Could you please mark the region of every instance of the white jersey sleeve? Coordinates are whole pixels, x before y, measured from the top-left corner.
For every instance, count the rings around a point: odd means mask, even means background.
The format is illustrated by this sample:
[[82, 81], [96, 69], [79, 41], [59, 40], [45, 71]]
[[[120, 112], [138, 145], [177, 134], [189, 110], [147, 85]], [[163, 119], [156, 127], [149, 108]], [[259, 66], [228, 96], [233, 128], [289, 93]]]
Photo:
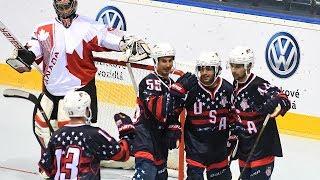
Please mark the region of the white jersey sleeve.
[[26, 46], [28, 47], [28, 50], [32, 51], [35, 55], [36, 56], [36, 60], [38, 60], [42, 58], [43, 56], [43, 54], [40, 44], [36, 35], [36, 31], [34, 31], [32, 36], [30, 40], [28, 41]]
[[[92, 43], [96, 43], [98, 44], [93, 44], [94, 46], [96, 45], [99, 46], [93, 49], [96, 51], [105, 51], [106, 49], [109, 50], [120, 51], [119, 45], [123, 35], [123, 32], [119, 30], [117, 30], [110, 28], [106, 27], [105, 25], [87, 18], [82, 16], [79, 17], [79, 18], [88, 23], [91, 24], [90, 33], [90, 34], [94, 35], [97, 39], [97, 42], [91, 40]], [[102, 50], [100, 48], [107, 48]]]

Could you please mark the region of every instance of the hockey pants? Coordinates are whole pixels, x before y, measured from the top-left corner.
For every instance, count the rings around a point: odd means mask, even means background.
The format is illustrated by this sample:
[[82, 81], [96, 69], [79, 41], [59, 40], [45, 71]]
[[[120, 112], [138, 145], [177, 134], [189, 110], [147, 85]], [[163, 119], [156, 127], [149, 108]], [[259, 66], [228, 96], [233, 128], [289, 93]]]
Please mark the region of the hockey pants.
[[133, 180], [167, 180], [168, 178], [167, 165], [168, 164], [164, 163], [160, 165], [155, 165], [151, 160], [139, 158], [140, 159], [136, 159], [135, 166], [135, 173], [133, 177]]

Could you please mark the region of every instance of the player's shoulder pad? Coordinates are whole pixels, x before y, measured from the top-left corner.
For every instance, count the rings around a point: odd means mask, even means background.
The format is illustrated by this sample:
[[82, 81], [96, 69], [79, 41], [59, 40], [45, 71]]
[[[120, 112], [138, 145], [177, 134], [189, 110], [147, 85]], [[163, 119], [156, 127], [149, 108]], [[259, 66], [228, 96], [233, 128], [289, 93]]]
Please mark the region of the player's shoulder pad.
[[81, 15], [78, 15], [77, 19], [82, 22], [86, 22], [92, 24], [101, 24], [103, 23], [99, 23], [98, 21], [96, 21], [93, 19], [89, 17]]
[[152, 73], [149, 74], [143, 78], [140, 82], [140, 84], [146, 84], [146, 80], [151, 79], [158, 79], [156, 75]]
[[100, 22], [96, 21], [95, 20], [91, 18], [86, 16], [78, 15], [77, 20], [77, 21], [85, 26], [87, 26], [97, 30], [98, 31], [102, 30], [103, 29], [107, 29], [107, 26], [104, 24]]
[[253, 83], [257, 86], [259, 86], [263, 84], [270, 84], [268, 81], [258, 76], [257, 75], [253, 81]]
[[47, 21], [40, 23], [35, 26], [35, 31], [36, 31], [42, 27], [54, 24], [55, 22], [55, 20], [51, 20]]
[[220, 78], [222, 79], [222, 86], [228, 91], [232, 93], [233, 89], [233, 85], [225, 79], [224, 78]]

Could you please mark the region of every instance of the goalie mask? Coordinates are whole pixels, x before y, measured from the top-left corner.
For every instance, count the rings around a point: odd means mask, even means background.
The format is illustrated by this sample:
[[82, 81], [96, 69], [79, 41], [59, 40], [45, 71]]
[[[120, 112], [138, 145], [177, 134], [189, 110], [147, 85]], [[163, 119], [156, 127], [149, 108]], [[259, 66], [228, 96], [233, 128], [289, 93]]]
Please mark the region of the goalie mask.
[[[92, 115], [90, 106], [91, 104], [91, 99], [87, 92], [81, 91], [69, 91], [65, 96], [63, 100], [64, 107], [63, 107], [69, 117], [85, 117], [90, 124], [91, 117]], [[89, 115], [87, 111], [87, 109], [89, 111]]]
[[[164, 57], [173, 57], [173, 61], [175, 57], [175, 50], [170, 44], [166, 43], [161, 43], [154, 45], [151, 51], [150, 57], [153, 58], [155, 71], [159, 76], [159, 73], [157, 71], [159, 60], [159, 58]], [[171, 73], [172, 73], [175, 68], [175, 62], [173, 62], [173, 68], [170, 69]]]
[[235, 64], [243, 64], [245, 69], [247, 70], [248, 69], [250, 64], [251, 64], [251, 68], [253, 67], [254, 63], [254, 54], [252, 50], [252, 49], [249, 48], [244, 46], [239, 46], [237, 47], [236, 47], [230, 52], [229, 57], [229, 65], [230, 63]]
[[70, 27], [71, 24], [73, 19], [76, 15], [77, 5], [77, 0], [54, 0], [53, 5], [57, 15], [59, 19], [60, 20], [61, 20], [63, 24], [66, 28]]
[[[196, 62], [196, 74], [200, 83], [205, 86], [209, 86], [213, 85], [221, 71], [221, 61], [217, 53], [215, 52], [202, 52]], [[212, 82], [213, 83], [208, 84], [204, 84], [200, 79], [200, 72], [202, 67], [210, 67], [213, 69], [214, 73], [214, 78]]]

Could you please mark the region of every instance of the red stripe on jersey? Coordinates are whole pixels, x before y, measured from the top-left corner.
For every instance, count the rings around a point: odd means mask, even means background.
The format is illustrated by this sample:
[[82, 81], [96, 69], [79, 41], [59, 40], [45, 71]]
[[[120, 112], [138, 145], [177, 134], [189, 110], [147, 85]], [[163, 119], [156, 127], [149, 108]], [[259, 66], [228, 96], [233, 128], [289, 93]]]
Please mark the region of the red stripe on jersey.
[[257, 112], [247, 112], [239, 111], [241, 112], [237, 115], [244, 117], [252, 117], [259, 116], [262, 115]]
[[201, 163], [194, 160], [190, 159], [187, 158], [186, 160], [187, 164], [195, 167], [206, 168], [206, 166]]
[[226, 159], [222, 161], [217, 163], [213, 163], [208, 166], [206, 166], [201, 163], [191, 159], [186, 159], [186, 161], [188, 164], [189, 165], [202, 168], [207, 168], [208, 171], [214, 169], [224, 168], [224, 167], [228, 166], [228, 159]]
[[152, 154], [148, 152], [144, 151], [137, 151], [134, 155], [135, 158], [139, 158], [148, 159], [152, 161], [156, 161], [155, 160]]
[[128, 142], [127, 141], [122, 139], [122, 140], [119, 141], [120, 149], [120, 151], [111, 158], [112, 160], [119, 161], [123, 161], [123, 162], [128, 160], [130, 156], [129, 147]]
[[147, 107], [150, 112], [154, 111], [153, 110], [154, 103], [155, 99], [154, 95], [153, 97], [150, 97], [149, 101], [147, 103]]
[[225, 167], [228, 166], [228, 159], [226, 159], [222, 161], [217, 163], [213, 163], [208, 166], [207, 165], [207, 169], [208, 171], [214, 169], [220, 169]]
[[161, 122], [164, 122], [164, 117], [162, 115], [163, 98], [163, 96], [162, 96], [158, 98], [156, 104], [156, 115], [157, 119]]
[[246, 163], [245, 162], [247, 161], [241, 160], [239, 158], [239, 166], [241, 167], [245, 167], [245, 164], [246, 166], [246, 167], [250, 168], [254, 168], [266, 165], [272, 163], [274, 160], [274, 156], [267, 156], [267, 157], [260, 159], [249, 162], [248, 162], [247, 166]]
[[201, 120], [199, 119], [195, 119], [191, 121], [191, 124], [196, 125], [202, 125], [209, 124], [213, 124], [212, 120], [210, 119]]
[[[192, 110], [188, 110], [187, 112], [189, 116], [209, 116], [210, 111], [204, 111], [200, 114], [194, 114], [194, 111]], [[226, 109], [222, 109], [214, 110], [215, 112], [212, 114], [217, 115], [221, 115], [229, 113], [229, 110], [225, 108]]]
[[139, 158], [146, 159], [153, 161], [155, 165], [163, 165], [161, 164], [165, 163], [165, 161], [160, 159], [154, 159], [154, 157], [151, 153], [144, 151], [137, 151], [134, 155], [135, 158]]

